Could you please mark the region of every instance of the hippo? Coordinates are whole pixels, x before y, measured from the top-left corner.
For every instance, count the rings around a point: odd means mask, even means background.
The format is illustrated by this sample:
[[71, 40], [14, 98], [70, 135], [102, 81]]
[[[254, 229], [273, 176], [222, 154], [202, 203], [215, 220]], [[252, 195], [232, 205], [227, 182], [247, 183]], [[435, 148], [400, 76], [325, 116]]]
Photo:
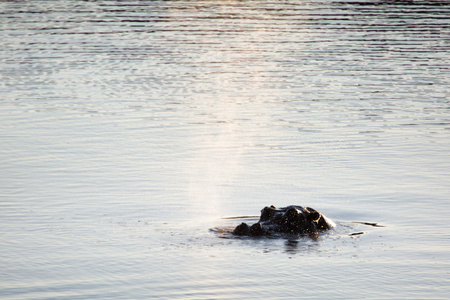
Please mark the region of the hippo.
[[328, 230], [335, 227], [335, 223], [314, 209], [309, 207], [305, 207], [294, 205], [278, 208], [272, 205], [269, 207], [267, 206], [261, 210], [261, 215], [258, 222], [250, 226], [245, 223], [241, 223], [231, 232], [235, 235], [240, 236], [265, 236], [277, 234], [301, 234], [316, 235], [321, 231]]

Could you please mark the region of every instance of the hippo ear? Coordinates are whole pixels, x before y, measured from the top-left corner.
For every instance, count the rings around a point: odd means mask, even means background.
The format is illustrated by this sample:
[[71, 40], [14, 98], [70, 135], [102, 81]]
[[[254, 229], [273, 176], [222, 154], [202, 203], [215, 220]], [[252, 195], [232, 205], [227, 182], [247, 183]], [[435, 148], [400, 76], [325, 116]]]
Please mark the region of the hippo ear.
[[310, 209], [310, 211], [309, 218], [314, 222], [318, 222], [321, 217], [321, 214], [317, 211], [313, 209]]

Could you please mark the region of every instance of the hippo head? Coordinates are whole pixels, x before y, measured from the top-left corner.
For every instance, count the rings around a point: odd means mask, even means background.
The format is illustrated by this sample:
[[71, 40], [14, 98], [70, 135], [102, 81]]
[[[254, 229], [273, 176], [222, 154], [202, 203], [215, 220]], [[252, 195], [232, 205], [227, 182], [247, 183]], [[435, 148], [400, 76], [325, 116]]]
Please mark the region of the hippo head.
[[236, 235], [257, 236], [268, 235], [273, 233], [306, 234], [316, 233], [323, 230], [327, 230], [333, 228], [336, 224], [317, 211], [309, 207], [295, 206], [290, 206], [281, 208], [277, 208], [273, 206], [262, 208], [259, 222], [249, 226], [245, 223], [238, 225], [232, 233]]

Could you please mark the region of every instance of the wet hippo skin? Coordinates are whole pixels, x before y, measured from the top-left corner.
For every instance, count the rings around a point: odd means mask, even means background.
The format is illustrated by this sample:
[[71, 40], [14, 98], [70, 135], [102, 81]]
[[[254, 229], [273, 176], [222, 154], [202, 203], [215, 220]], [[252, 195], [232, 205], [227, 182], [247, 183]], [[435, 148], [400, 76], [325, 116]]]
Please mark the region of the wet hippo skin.
[[278, 233], [295, 234], [316, 234], [321, 231], [330, 229], [335, 227], [335, 223], [314, 209], [309, 207], [305, 207], [293, 205], [281, 208], [277, 208], [273, 206], [263, 208], [258, 222], [250, 226], [246, 223], [242, 223], [235, 228], [232, 233], [239, 236], [264, 236]]

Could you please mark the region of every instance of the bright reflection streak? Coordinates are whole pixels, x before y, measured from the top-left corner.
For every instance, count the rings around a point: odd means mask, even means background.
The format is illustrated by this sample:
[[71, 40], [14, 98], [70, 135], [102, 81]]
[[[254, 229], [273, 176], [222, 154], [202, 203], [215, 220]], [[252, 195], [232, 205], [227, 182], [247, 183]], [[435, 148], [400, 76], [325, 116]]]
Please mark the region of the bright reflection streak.
[[[208, 94], [216, 94], [216, 99], [204, 99], [199, 95], [195, 102], [198, 107], [205, 108], [205, 113], [211, 114], [211, 120], [202, 122], [198, 128], [203, 131], [194, 133], [196, 151], [187, 171], [190, 175], [189, 192], [189, 201], [204, 214], [217, 216], [223, 214], [223, 209], [230, 201], [233, 181], [242, 170], [241, 158], [245, 150], [245, 145], [254, 144], [252, 140], [255, 137], [248, 134], [249, 128], [244, 127], [242, 120], [263, 116], [267, 114], [268, 107], [260, 103], [264, 96], [261, 92], [261, 86], [264, 82], [266, 72], [271, 66], [264, 58], [260, 43], [254, 42], [266, 40], [264, 17], [258, 17], [234, 21], [228, 20], [221, 24], [225, 31], [215, 31], [206, 35], [196, 36], [193, 41], [201, 54], [199, 58], [205, 69], [201, 76], [201, 80], [193, 80], [191, 89], [208, 90]], [[220, 3], [228, 13], [233, 14], [233, 5], [239, 2], [230, 1], [225, 4]], [[233, 34], [229, 34], [226, 30], [232, 30]], [[205, 107], [205, 101], [211, 104]], [[258, 133], [261, 129], [254, 127]]]

